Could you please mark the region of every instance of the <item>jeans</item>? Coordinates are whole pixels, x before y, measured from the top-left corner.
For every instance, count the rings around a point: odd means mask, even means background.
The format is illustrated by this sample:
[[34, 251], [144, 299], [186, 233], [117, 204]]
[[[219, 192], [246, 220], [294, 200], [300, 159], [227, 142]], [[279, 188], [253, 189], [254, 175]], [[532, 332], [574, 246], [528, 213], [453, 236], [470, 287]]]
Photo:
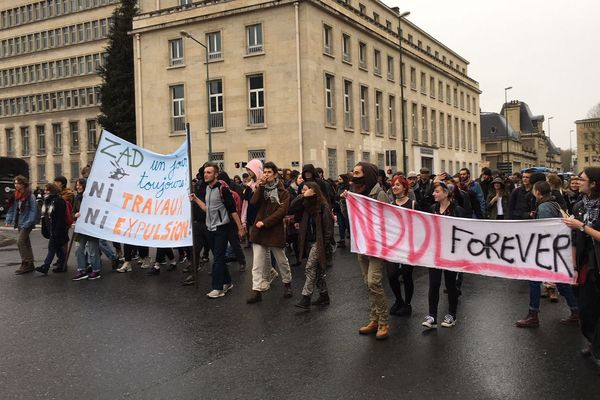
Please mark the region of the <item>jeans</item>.
[[117, 260], [117, 254], [106, 240], [99, 240], [99, 249], [102, 254], [103, 254], [112, 261]]
[[85, 271], [87, 263], [86, 254], [86, 243], [87, 245], [87, 250], [92, 268], [93, 272], [100, 272], [101, 268], [101, 264], [99, 250], [99, 239], [85, 235], [79, 234], [79, 246], [76, 251], [77, 267], [77, 271]]
[[[532, 311], [539, 311], [541, 294], [541, 282], [535, 281], [528, 281], [529, 285], [529, 292], [530, 296], [529, 309]], [[556, 285], [559, 292], [566, 300], [569, 307], [572, 311], [578, 311], [578, 304], [575, 296], [572, 289], [571, 285], [562, 283], [557, 283]]]
[[[412, 275], [414, 266], [410, 265], [402, 265], [395, 263], [386, 262], [386, 266], [389, 285], [395, 295], [396, 301], [399, 305], [410, 305], [414, 291], [414, 284]], [[405, 292], [405, 296], [403, 299], [401, 287], [399, 280], [400, 275], [403, 277]]]
[[155, 261], [156, 262], [160, 263], [164, 263], [165, 262], [167, 258], [172, 262], [174, 261], [175, 256], [173, 251], [172, 248], [158, 248], [156, 252]]
[[225, 262], [225, 257], [228, 241], [228, 231], [230, 228], [228, 224], [217, 227], [216, 231], [208, 231], [208, 238], [210, 246], [214, 259], [212, 267], [212, 289], [222, 291], [225, 284], [231, 284], [231, 277], [227, 266]]
[[64, 267], [66, 263], [66, 254], [64, 248], [64, 244], [57, 244], [53, 238], [51, 238], [48, 243], [48, 251], [46, 257], [44, 261], [44, 266], [50, 266], [56, 254], [58, 261], [58, 266]]

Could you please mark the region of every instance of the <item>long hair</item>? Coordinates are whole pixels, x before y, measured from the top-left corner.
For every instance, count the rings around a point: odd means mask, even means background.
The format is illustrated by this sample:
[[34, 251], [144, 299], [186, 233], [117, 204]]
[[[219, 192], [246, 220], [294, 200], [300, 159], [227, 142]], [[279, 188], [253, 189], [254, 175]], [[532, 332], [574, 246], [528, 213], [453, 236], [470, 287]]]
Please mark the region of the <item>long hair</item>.
[[305, 200], [309, 200], [311, 204], [309, 212], [316, 212], [320, 209], [322, 204], [326, 202], [325, 198], [319, 186], [316, 182], [311, 181], [307, 182], [304, 182], [304, 186], [308, 187], [308, 188], [313, 190], [315, 193], [316, 200], [313, 201], [306, 197]]
[[[590, 188], [590, 198], [600, 198], [600, 167], [589, 167], [585, 168], [583, 172], [585, 173], [589, 180]], [[592, 182], [596, 184], [592, 188]]]

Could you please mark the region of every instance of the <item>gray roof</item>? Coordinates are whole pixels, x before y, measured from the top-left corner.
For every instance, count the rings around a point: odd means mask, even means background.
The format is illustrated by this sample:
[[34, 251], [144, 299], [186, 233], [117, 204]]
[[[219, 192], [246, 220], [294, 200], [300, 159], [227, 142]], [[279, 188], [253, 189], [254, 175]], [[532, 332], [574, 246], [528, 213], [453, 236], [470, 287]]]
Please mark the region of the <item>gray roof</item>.
[[[518, 130], [524, 133], [528, 133], [538, 131], [538, 123], [544, 121], [544, 116], [540, 115], [534, 116], [531, 111], [527, 103], [521, 101], [519, 102], [520, 110], [520, 123], [521, 125]], [[500, 114], [504, 115], [505, 105], [504, 103]]]
[[553, 143], [551, 139], [547, 138], [548, 145], [549, 147], [549, 151], [550, 153], [559, 155], [561, 154], [561, 150]]
[[511, 138], [519, 141], [519, 134], [513, 130], [511, 126], [507, 124], [504, 115], [490, 112], [481, 112], [480, 116], [481, 136], [481, 141]]

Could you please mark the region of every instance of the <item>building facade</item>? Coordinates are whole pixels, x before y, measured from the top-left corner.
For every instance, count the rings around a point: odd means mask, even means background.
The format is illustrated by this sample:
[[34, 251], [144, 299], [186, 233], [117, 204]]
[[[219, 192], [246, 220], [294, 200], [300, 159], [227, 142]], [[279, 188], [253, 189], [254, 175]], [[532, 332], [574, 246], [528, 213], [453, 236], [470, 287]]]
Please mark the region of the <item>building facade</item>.
[[[368, 160], [381, 168], [402, 169], [401, 72], [404, 85], [408, 169], [415, 170], [425, 165], [434, 171], [458, 172], [463, 166], [478, 170], [480, 161], [479, 84], [468, 76], [468, 61], [407, 20], [402, 20], [402, 66], [399, 61], [398, 10], [389, 8], [379, 1], [283, 0], [200, 1], [182, 5], [180, 0], [141, 0], [140, 15], [134, 20], [133, 33], [135, 56], [137, 139], [144, 147], [163, 152], [175, 150], [185, 138], [185, 124], [190, 123], [193, 143], [193, 163], [196, 167], [208, 158], [208, 119], [211, 123], [212, 159], [223, 164], [228, 173], [237, 173], [233, 164], [255, 158], [272, 160], [281, 168], [294, 168], [310, 162], [323, 167], [328, 178], [347, 172], [359, 161]], [[181, 36], [182, 29], [206, 46], [206, 50], [198, 44]], [[210, 78], [208, 95], [205, 87], [207, 57]]]
[[600, 167], [600, 118], [592, 118], [575, 121], [577, 137], [577, 170], [580, 171], [587, 167]]
[[72, 181], [79, 177], [81, 168], [92, 161], [100, 131], [96, 121], [99, 111], [99, 87], [101, 80], [97, 73], [97, 68], [104, 63], [104, 50], [111, 23], [111, 16], [118, 0], [15, 0], [1, 3], [0, 11], [0, 154], [26, 159], [30, 166], [30, 178], [33, 186], [40, 186], [62, 174]]

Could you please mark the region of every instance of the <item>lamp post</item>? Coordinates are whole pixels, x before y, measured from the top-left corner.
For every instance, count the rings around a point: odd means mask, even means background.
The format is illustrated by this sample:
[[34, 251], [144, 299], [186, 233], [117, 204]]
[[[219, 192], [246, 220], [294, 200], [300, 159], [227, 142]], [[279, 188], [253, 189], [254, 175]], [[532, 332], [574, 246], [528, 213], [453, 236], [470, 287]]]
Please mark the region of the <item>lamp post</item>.
[[505, 99], [504, 110], [505, 114], [506, 132], [506, 138], [507, 142], [506, 151], [506, 158], [505, 162], [508, 164], [510, 163], [510, 168], [509, 173], [512, 173], [512, 162], [511, 164], [509, 160], [510, 159], [509, 150], [509, 142], [510, 144], [509, 135], [509, 128], [508, 115], [508, 111], [507, 92], [512, 89], [512, 85], [508, 87], [504, 88], [505, 94]]
[[551, 138], [550, 133], [551, 135], [550, 126], [550, 121], [555, 117], [551, 116], [548, 119], [548, 152], [547, 152], [549, 167], [552, 167], [552, 162], [551, 143]]
[[208, 47], [196, 39], [190, 34], [186, 31], [183, 30], [179, 32], [182, 37], [190, 39], [195, 42], [201, 46], [205, 49], [206, 69], [206, 85], [207, 107], [207, 116], [208, 138], [208, 161], [212, 161], [212, 142], [211, 127], [210, 102], [210, 92], [209, 69], [209, 64]]
[[402, 147], [403, 163], [403, 171], [406, 175], [408, 172], [406, 148], [407, 142], [407, 138], [405, 117], [404, 96], [404, 72], [402, 60], [402, 39], [401, 22], [402, 18], [406, 17], [411, 14], [409, 12], [398, 13], [398, 27], [399, 53], [400, 75], [401, 114], [402, 120], [402, 139], [403, 143]]
[[572, 173], [573, 170], [573, 159], [572, 140], [572, 134], [574, 131], [575, 130], [570, 130], [569, 133], [569, 139], [570, 145], [569, 144], [570, 159], [570, 163], [569, 165]]

